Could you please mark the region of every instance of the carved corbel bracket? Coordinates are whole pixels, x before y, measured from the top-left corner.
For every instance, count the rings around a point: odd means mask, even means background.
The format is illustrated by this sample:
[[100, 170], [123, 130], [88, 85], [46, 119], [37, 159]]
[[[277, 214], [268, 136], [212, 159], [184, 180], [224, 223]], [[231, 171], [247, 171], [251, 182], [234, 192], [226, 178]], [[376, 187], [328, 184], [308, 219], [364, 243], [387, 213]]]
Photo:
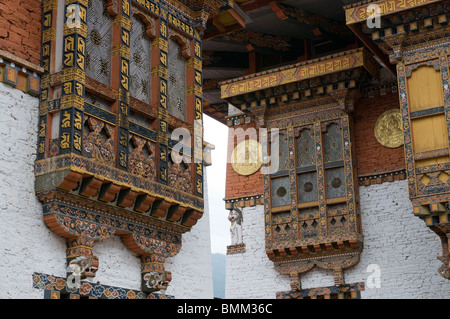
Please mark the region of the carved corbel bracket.
[[164, 264], [165, 258], [161, 256], [151, 254], [141, 255], [141, 289], [143, 292], [150, 293], [159, 291], [164, 294], [168, 287], [170, 282], [172, 279], [172, 275], [170, 271], [165, 271]]
[[266, 126], [265, 122], [268, 108], [266, 105], [260, 105], [262, 106], [257, 106], [249, 108], [250, 113], [251, 113], [254, 115], [257, 128], [262, 128], [266, 127]]
[[189, 227], [190, 227], [194, 226], [201, 217], [202, 217], [203, 213], [195, 210], [189, 210], [183, 215], [182, 220], [182, 225]]
[[341, 286], [345, 285], [344, 270], [353, 267], [359, 263], [360, 259], [360, 252], [353, 252], [353, 253], [325, 256], [320, 258], [310, 259], [301, 259], [275, 263], [275, 269], [282, 274], [289, 275], [290, 277], [290, 284], [291, 290], [298, 291], [302, 290], [301, 285], [301, 275], [308, 272], [316, 267], [326, 270], [331, 270], [333, 274], [335, 286]]
[[82, 279], [95, 277], [99, 262], [98, 257], [94, 256], [93, 247], [96, 241], [110, 238], [116, 231], [110, 228], [67, 216], [60, 215], [61, 214], [49, 214], [44, 216], [44, 220], [47, 226], [56, 234], [67, 239], [67, 249], [66, 253], [67, 265], [67, 274], [68, 278], [74, 271]]
[[149, 293], [159, 291], [164, 293], [168, 286], [172, 278], [171, 272], [165, 270], [164, 262], [167, 257], [175, 256], [181, 248], [181, 244], [172, 244], [168, 242], [157, 239], [144, 236], [139, 236], [131, 234], [123, 235], [122, 238], [126, 246], [141, 257], [141, 288], [143, 292]]
[[403, 59], [403, 50], [404, 44], [406, 37], [406, 33], [399, 33], [401, 34], [392, 35], [383, 39], [384, 42], [390, 50], [390, 52], [384, 52], [388, 54], [389, 54], [389, 59], [392, 64], [395, 64]]
[[292, 272], [289, 274], [290, 278], [290, 283], [291, 291], [300, 291], [302, 290], [301, 283], [301, 274], [297, 272]]
[[347, 89], [336, 90], [329, 93], [337, 102], [341, 110], [348, 113], [352, 113], [354, 109], [354, 106], [357, 101], [361, 96], [361, 94], [359, 90], [355, 89], [351, 89], [345, 88]]
[[80, 279], [91, 278], [95, 277], [99, 264], [99, 260], [97, 256], [94, 256], [93, 248], [94, 240], [86, 237], [81, 236], [67, 239], [67, 278], [74, 272], [79, 273]]
[[442, 250], [442, 256], [438, 256], [437, 259], [441, 261], [443, 264], [439, 267], [438, 271], [439, 275], [446, 279], [450, 279], [450, 228], [449, 224], [446, 224], [443, 228], [439, 229], [436, 229], [436, 226], [432, 227], [432, 230], [436, 233], [437, 233], [441, 240]]

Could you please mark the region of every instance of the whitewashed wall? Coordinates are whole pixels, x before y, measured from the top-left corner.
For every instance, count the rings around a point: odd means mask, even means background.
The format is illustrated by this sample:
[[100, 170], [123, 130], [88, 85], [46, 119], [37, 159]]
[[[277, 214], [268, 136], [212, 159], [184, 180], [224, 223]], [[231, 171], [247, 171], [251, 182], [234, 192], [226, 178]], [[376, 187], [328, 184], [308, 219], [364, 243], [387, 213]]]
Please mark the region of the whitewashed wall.
[[[29, 298], [43, 298], [43, 290], [32, 288], [32, 273], [37, 272], [59, 276], [66, 276], [66, 244], [64, 239], [51, 232], [44, 223], [42, 215], [42, 206], [35, 196], [34, 185], [34, 162], [36, 157], [38, 118], [38, 99], [30, 96], [0, 82], [0, 261], [0, 272], [2, 276], [0, 283], [0, 299]], [[167, 261], [167, 269], [172, 271], [173, 279], [167, 293], [177, 298], [213, 298], [209, 224], [209, 214], [207, 210], [203, 217], [191, 231], [183, 236], [183, 246], [179, 254]], [[94, 244], [94, 254], [99, 257], [99, 269], [93, 281], [106, 285], [135, 289], [140, 289], [140, 259], [126, 247], [118, 236]]]
[[[360, 187], [360, 199], [364, 240], [364, 247], [359, 264], [345, 272], [346, 283], [366, 282], [366, 289], [361, 294], [361, 298], [447, 298], [450, 291], [450, 282], [437, 274], [437, 270], [441, 263], [436, 258], [441, 252], [440, 240], [424, 223], [412, 213], [412, 206], [409, 200], [406, 181], [398, 181], [389, 183]], [[267, 257], [264, 248], [264, 227], [263, 206], [244, 208], [243, 237], [247, 252], [241, 254], [227, 255], [226, 274], [226, 298], [275, 298], [276, 292], [289, 290], [289, 277], [275, 272], [273, 264]], [[304, 289], [334, 285], [332, 272], [315, 268], [302, 276], [302, 285]], [[380, 288], [376, 288], [376, 282], [371, 280], [376, 273], [372, 267], [378, 267], [380, 276]]]
[[0, 83], [0, 259], [0, 272], [3, 277], [0, 281], [0, 298], [42, 298], [43, 292], [32, 288], [32, 273], [37, 272], [44, 272], [48, 274], [65, 275], [65, 241], [52, 233], [45, 225], [42, 218], [42, 207], [35, 196], [34, 187], [34, 164], [37, 146], [38, 110], [38, 99], [30, 96], [5, 84]]
[[207, 186], [206, 169], [204, 169], [204, 193], [205, 201], [204, 206], [205, 211], [202, 218], [200, 219], [190, 232], [183, 234], [182, 241], [182, 247], [180, 253], [173, 257], [166, 260], [166, 269], [172, 271], [172, 281], [166, 293], [180, 299], [211, 299], [214, 297], [213, 284], [211, 246], [210, 229], [210, 218]]

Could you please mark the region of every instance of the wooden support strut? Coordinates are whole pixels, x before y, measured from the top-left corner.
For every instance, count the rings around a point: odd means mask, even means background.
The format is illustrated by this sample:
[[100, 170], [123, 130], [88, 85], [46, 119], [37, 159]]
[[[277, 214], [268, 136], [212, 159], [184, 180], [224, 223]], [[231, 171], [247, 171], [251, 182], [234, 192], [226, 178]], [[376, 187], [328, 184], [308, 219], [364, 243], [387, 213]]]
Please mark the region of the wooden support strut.
[[83, 178], [80, 189], [80, 194], [86, 196], [96, 196], [98, 193], [103, 182], [103, 181], [92, 176], [87, 177]]
[[135, 210], [143, 213], [147, 212], [156, 199], [155, 197], [147, 194], [139, 194], [136, 199], [134, 208]]
[[156, 199], [152, 206], [150, 214], [155, 217], [162, 218], [164, 218], [166, 215], [170, 206], [171, 206], [171, 203], [163, 199]]

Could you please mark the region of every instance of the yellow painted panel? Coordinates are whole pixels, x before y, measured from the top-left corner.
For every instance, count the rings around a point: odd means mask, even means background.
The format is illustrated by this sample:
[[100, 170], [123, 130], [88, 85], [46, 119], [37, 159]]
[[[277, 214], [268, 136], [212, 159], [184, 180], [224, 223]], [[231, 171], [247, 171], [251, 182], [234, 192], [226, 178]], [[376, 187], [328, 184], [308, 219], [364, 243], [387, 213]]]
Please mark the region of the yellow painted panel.
[[416, 167], [422, 167], [434, 165], [443, 163], [447, 163], [450, 162], [450, 157], [446, 156], [442, 156], [444, 157], [439, 157], [427, 159], [416, 161]]
[[423, 65], [412, 71], [411, 76], [407, 78], [408, 96], [408, 101], [410, 112], [423, 110], [444, 105], [444, 99], [442, 82], [441, 78], [441, 74], [439, 70], [435, 70], [433, 66], [429, 66]]
[[411, 120], [414, 153], [424, 152], [439, 149], [448, 148], [449, 144], [448, 137], [445, 114], [439, 114], [437, 115], [429, 116]]

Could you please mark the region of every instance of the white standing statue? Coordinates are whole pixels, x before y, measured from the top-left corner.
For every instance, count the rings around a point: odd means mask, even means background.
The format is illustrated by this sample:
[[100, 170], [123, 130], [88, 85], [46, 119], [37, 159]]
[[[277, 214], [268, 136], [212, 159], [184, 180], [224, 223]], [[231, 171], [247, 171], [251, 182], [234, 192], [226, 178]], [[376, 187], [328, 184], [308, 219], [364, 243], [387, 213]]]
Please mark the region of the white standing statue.
[[231, 210], [229, 214], [228, 219], [231, 223], [230, 231], [231, 237], [231, 244], [234, 245], [243, 243], [242, 232], [242, 224], [243, 218], [242, 213], [240, 210], [234, 209], [232, 210]]

